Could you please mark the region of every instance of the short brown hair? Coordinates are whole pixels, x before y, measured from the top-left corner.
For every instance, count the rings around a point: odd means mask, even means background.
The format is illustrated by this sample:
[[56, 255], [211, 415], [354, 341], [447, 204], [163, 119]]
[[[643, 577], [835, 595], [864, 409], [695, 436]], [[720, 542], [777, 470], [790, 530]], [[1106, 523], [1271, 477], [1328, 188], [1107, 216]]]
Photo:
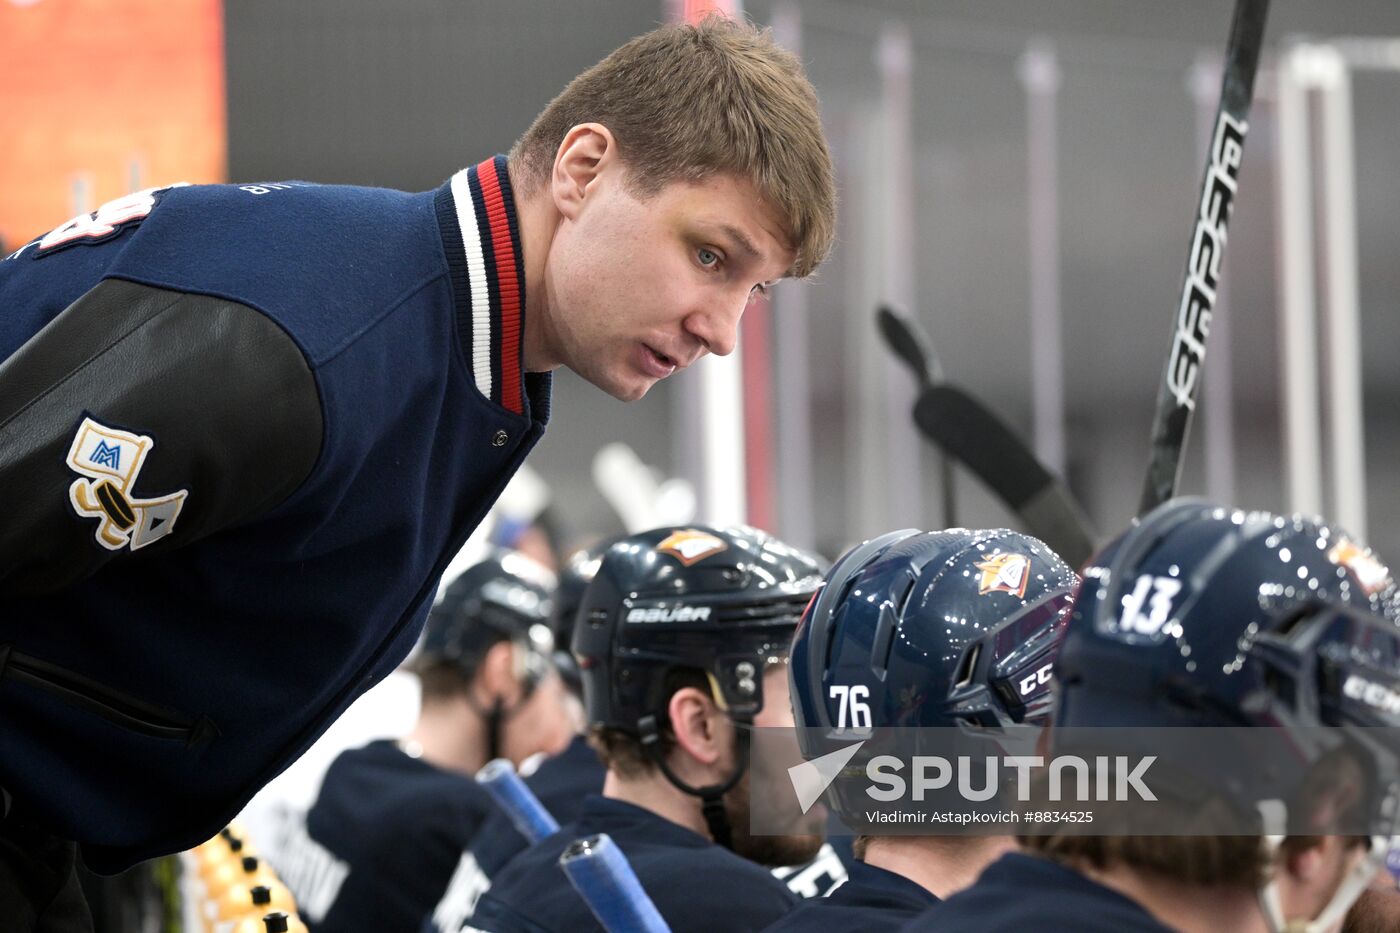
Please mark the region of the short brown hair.
[[831, 160], [821, 124], [817, 97], [796, 56], [774, 44], [768, 31], [715, 14], [698, 23], [665, 26], [631, 40], [573, 80], [536, 119], [509, 152], [513, 181], [527, 193], [536, 190], [547, 178], [560, 144], [573, 126], [594, 121], [607, 127], [617, 142], [631, 189], [646, 198], [673, 181], [698, 181], [722, 173], [748, 179], [780, 217], [796, 257], [789, 275], [808, 276], [829, 253], [835, 230], [835, 190]]
[[[654, 760], [643, 747], [637, 736], [617, 728], [595, 726], [589, 730], [588, 742], [597, 753], [605, 768], [625, 778], [633, 779], [647, 776], [657, 770]], [[658, 717], [658, 744], [657, 753], [664, 757], [675, 747], [674, 733], [667, 710], [671, 697], [682, 688], [692, 687], [713, 696], [711, 684], [705, 673], [699, 669], [677, 667], [668, 671], [665, 677]]]
[[471, 680], [457, 664], [449, 661], [433, 660], [409, 664], [406, 669], [419, 678], [422, 702], [427, 703], [447, 700], [469, 692]]

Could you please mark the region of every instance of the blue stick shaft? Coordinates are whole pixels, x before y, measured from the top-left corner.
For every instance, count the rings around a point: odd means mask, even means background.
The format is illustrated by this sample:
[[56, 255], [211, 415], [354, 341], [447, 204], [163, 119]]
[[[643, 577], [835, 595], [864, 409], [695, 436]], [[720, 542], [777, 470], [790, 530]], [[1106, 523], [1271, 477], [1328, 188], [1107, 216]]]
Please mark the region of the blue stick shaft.
[[532, 844], [556, 832], [560, 826], [516, 773], [511, 763], [505, 759], [496, 759], [489, 763], [478, 772], [476, 779], [491, 795], [497, 804], [503, 809], [519, 832]]
[[642, 886], [627, 859], [606, 833], [576, 841], [568, 846], [561, 855], [559, 863], [574, 887], [588, 904], [600, 924], [610, 933], [669, 933], [669, 927]]

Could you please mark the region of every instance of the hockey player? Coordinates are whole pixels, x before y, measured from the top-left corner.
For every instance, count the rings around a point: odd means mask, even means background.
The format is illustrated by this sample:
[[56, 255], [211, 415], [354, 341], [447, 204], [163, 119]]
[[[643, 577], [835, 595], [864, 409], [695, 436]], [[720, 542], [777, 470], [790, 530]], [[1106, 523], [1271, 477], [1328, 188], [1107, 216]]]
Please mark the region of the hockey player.
[[[528, 845], [504, 812], [494, 807], [473, 835], [470, 849], [463, 854], [445, 890], [433, 911], [432, 927], [444, 933], [456, 933], [500, 868]], [[606, 773], [595, 750], [588, 744], [586, 731], [579, 731], [560, 754], [544, 759], [524, 780], [547, 811], [560, 823], [573, 819], [587, 796], [601, 791]], [[577, 613], [587, 586], [597, 570], [605, 546], [580, 549], [568, 559], [560, 573], [551, 601], [549, 620], [555, 648], [553, 663], [565, 686], [575, 698], [581, 698], [582, 686], [577, 663], [569, 649]]]
[[88, 865], [107, 872], [211, 838], [260, 787], [295, 760], [356, 697], [394, 669], [417, 640], [442, 571], [542, 433], [549, 415], [550, 370], [564, 364], [616, 397], [629, 400], [706, 353], [729, 353], [750, 295], [780, 277], [808, 275], [827, 253], [835, 226], [832, 173], [814, 93], [795, 58], [752, 27], [716, 18], [697, 26], [668, 26], [633, 40], [568, 85], [505, 157], [482, 160], [425, 194], [300, 183], [175, 186], [135, 193], [73, 219], [0, 260], [0, 398], [0, 762], [2, 915], [28, 917], [67, 890], [76, 839]]
[[[528, 845], [504, 812], [497, 811], [488, 816], [474, 837], [470, 853], [466, 852], [433, 916], [434, 926], [443, 933], [456, 933], [498, 871]], [[547, 758], [524, 780], [548, 812], [562, 824], [576, 817], [586, 797], [602, 792], [606, 772], [585, 733], [576, 736], [561, 754]], [[847, 880], [851, 859], [849, 841], [837, 838], [835, 846], [828, 840], [809, 863], [774, 868], [772, 872], [800, 898], [820, 898]], [[573, 623], [585, 589], [597, 569], [606, 547], [583, 549], [572, 556], [561, 573], [553, 601], [552, 624], [556, 645], [567, 645], [572, 641]], [[576, 661], [567, 650], [555, 652], [555, 663], [565, 683], [580, 696], [582, 688]]]
[[[1229, 511], [1193, 499], [1165, 503], [1105, 548], [1085, 571], [1053, 674], [1058, 691], [1051, 751], [1074, 752], [1074, 727], [1131, 727], [1114, 731], [1114, 752], [1160, 756], [1154, 765], [1177, 777], [1156, 787], [1165, 816], [1152, 835], [1022, 835], [1028, 854], [1009, 854], [990, 866], [972, 887], [928, 911], [908, 929], [1004, 931], [1035, 929], [1160, 933], [1229, 930], [1233, 933], [1330, 933], [1381, 865], [1393, 829], [1400, 748], [1397, 744], [1400, 638], [1388, 571], [1365, 548], [1319, 520]], [[1297, 767], [1267, 766], [1252, 755], [1213, 756], [1169, 750], [1141, 727], [1241, 727], [1264, 730], [1257, 742], [1289, 751]], [[1339, 763], [1316, 738], [1322, 730], [1365, 753], [1378, 779], [1363, 789], [1337, 778], [1305, 784]], [[1320, 834], [1281, 836], [1264, 822], [1261, 803]], [[1326, 835], [1336, 816], [1348, 814], [1376, 836]], [[1255, 834], [1202, 836], [1228, 816], [1238, 825], [1258, 827]], [[1126, 833], [1148, 816], [1138, 810], [1116, 816]], [[1207, 793], [1171, 797], [1189, 781]]]
[[319, 933], [378, 933], [385, 930], [416, 930], [431, 912], [463, 852], [494, 804], [472, 777], [488, 761], [501, 756], [518, 762], [533, 754], [559, 752], [572, 733], [560, 678], [551, 665], [552, 641], [547, 630], [552, 582], [531, 560], [515, 552], [498, 552], [469, 568], [449, 584], [431, 613], [413, 669], [422, 684], [422, 709], [413, 731], [402, 740], [381, 740], [344, 752], [331, 764], [303, 826], [293, 826], [279, 849], [285, 855], [275, 866], [290, 887], [309, 928]]
[[[930, 533], [907, 530], [890, 533], [854, 548], [833, 566], [819, 595], [805, 613], [794, 642], [790, 670], [794, 714], [804, 757], [817, 758], [850, 743], [840, 735], [851, 727], [954, 727], [965, 724], [986, 728], [1044, 720], [1049, 708], [1049, 679], [1037, 675], [1050, 666], [1077, 578], [1058, 556], [1039, 540], [1009, 530], [952, 530]], [[776, 931], [894, 930], [941, 899], [971, 884], [981, 869], [1015, 846], [1012, 836], [953, 836], [858, 835], [855, 848], [861, 861], [852, 867], [850, 880], [826, 898], [804, 903], [769, 929]], [[852, 696], [862, 713], [852, 715]]]
[[573, 650], [580, 663], [592, 736], [608, 769], [602, 796], [587, 798], [579, 817], [508, 863], [476, 906], [469, 928], [485, 930], [598, 930], [598, 924], [556, 864], [560, 853], [575, 838], [607, 832], [629, 860], [671, 930], [760, 930], [788, 911], [796, 899], [763, 865], [785, 865], [807, 860], [821, 847], [821, 835], [754, 836], [749, 833], [749, 730], [755, 726], [792, 724], [784, 661], [801, 611], [821, 580], [818, 561], [755, 530], [698, 527], [659, 529], [623, 539], [608, 550], [581, 606]]

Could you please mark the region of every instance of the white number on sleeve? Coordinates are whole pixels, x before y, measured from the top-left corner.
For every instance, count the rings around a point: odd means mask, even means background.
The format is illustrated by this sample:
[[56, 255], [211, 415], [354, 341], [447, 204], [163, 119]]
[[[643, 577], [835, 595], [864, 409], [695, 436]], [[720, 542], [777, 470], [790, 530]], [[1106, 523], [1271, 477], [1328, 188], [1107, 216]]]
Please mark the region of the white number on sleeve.
[[112, 234], [119, 225], [148, 216], [155, 204], [155, 194], [168, 188], [186, 186], [184, 182], [174, 185], [150, 188], [107, 202], [90, 214], [81, 214], [47, 234], [37, 245], [40, 252], [84, 238], [99, 238]]

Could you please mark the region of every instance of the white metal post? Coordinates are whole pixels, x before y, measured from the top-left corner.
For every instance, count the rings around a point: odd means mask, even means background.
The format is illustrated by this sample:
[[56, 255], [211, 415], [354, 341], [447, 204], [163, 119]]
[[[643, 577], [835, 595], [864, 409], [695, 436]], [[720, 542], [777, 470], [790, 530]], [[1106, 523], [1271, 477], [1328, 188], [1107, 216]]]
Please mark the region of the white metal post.
[[1062, 345], [1059, 224], [1057, 102], [1061, 76], [1054, 46], [1047, 40], [1031, 40], [1018, 64], [1018, 74], [1027, 95], [1027, 170], [1029, 213], [1029, 282], [1030, 366], [1034, 445], [1037, 456], [1053, 472], [1063, 476], [1066, 464], [1065, 413]]
[[[812, 463], [815, 456], [811, 420], [808, 285], [798, 282], [785, 282], [774, 291], [772, 302], [774, 355], [776, 372], [774, 382], [777, 444], [775, 454], [778, 479], [776, 486], [778, 524], [777, 533], [796, 546], [810, 548], [815, 546], [814, 500]], [[794, 0], [781, 0], [773, 7], [772, 28], [776, 43], [801, 57], [801, 13]]]
[[[878, 41], [877, 56], [881, 79], [881, 107], [882, 129], [877, 172], [883, 220], [878, 258], [885, 297], [911, 315], [918, 315], [915, 275], [916, 263], [914, 148], [911, 129], [913, 49], [907, 26], [893, 22], [883, 25]], [[886, 482], [883, 525], [892, 528], [904, 522], [923, 525], [923, 498], [922, 441], [909, 422], [918, 391], [906, 371], [891, 360], [886, 349], [879, 346], [884, 368], [885, 433], [883, 475]], [[874, 331], [873, 308], [860, 308], [864, 326]]]
[[1319, 395], [1316, 369], [1315, 300], [1312, 227], [1311, 162], [1308, 126], [1306, 67], [1307, 46], [1294, 46], [1281, 54], [1277, 69], [1278, 194], [1277, 263], [1280, 317], [1280, 388], [1283, 401], [1283, 428], [1289, 509], [1317, 514], [1323, 511], [1320, 429], [1318, 425]]
[[1332, 514], [1349, 532], [1366, 539], [1366, 499], [1363, 416], [1363, 391], [1357, 249], [1354, 135], [1350, 73], [1346, 62], [1334, 48], [1317, 48], [1314, 73], [1319, 89], [1323, 169], [1322, 176], [1325, 242], [1325, 277], [1330, 445], [1332, 456]]

